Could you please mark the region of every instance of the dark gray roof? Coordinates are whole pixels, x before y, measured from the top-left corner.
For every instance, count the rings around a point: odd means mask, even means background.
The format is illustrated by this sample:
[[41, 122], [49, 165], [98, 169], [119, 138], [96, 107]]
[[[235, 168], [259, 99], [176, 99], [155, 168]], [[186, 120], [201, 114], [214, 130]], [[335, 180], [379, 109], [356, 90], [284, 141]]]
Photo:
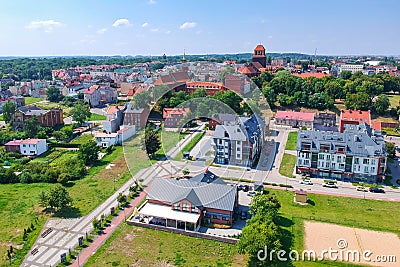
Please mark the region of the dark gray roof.
[[298, 138], [296, 146], [297, 150], [301, 150], [301, 144], [304, 142], [311, 144], [311, 152], [320, 152], [320, 145], [325, 145], [329, 147], [329, 153], [333, 153], [341, 147], [344, 148], [346, 155], [359, 156], [386, 156], [386, 146], [380, 131], [376, 131], [373, 136], [371, 128], [366, 124], [364, 123], [360, 125], [348, 125], [343, 133], [324, 131], [320, 131], [300, 130], [298, 134]]
[[220, 114], [215, 114], [214, 118], [221, 123], [225, 122], [229, 122], [233, 121], [233, 122], [237, 120], [237, 116], [235, 114], [223, 113], [218, 113]]
[[231, 211], [233, 210], [235, 203], [237, 190], [236, 187], [222, 184], [200, 182], [183, 179], [179, 180], [168, 178], [155, 178], [152, 183], [148, 192], [147, 199], [152, 200], [156, 200], [172, 204], [185, 199], [189, 201], [197, 207], [201, 209], [203, 208], [210, 208]]
[[226, 183], [221, 179], [213, 173], [207, 169], [204, 173], [201, 173], [189, 179], [192, 181], [210, 183], [214, 183], [226, 185]]
[[[264, 120], [260, 117], [254, 114], [250, 117], [239, 117], [239, 121], [237, 125], [217, 125], [214, 134], [214, 138], [221, 139], [229, 139], [233, 141], [244, 141], [248, 140], [252, 143], [261, 136], [261, 128], [265, 128], [265, 124]], [[257, 136], [257, 138], [253, 138], [253, 136]]]
[[137, 108], [133, 107], [133, 105], [130, 101], [127, 105], [126, 110], [125, 109], [124, 113], [136, 113], [134, 114], [138, 113], [140, 114], [145, 110], [142, 108]]

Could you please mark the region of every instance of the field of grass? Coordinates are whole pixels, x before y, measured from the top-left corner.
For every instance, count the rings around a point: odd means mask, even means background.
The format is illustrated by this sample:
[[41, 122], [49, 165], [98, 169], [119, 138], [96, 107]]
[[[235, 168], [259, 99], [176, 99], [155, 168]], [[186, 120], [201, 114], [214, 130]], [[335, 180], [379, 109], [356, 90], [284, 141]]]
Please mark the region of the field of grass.
[[384, 131], [387, 135], [392, 136], [400, 136], [400, 132], [393, 128], [383, 128], [382, 131]]
[[[73, 107], [69, 107], [60, 103], [55, 103], [47, 101], [38, 104], [36, 105], [43, 109], [47, 110], [53, 108], [62, 108], [63, 112], [63, 117], [67, 117], [71, 115], [71, 111]], [[42, 98], [41, 100], [43, 100]]]
[[85, 266], [246, 266], [246, 258], [242, 255], [238, 255], [236, 246], [215, 241], [191, 237], [149, 229], [130, 226], [124, 223], [116, 231], [106, 242], [88, 261]]
[[400, 99], [400, 95], [390, 94], [388, 94], [390, 105], [391, 108], [395, 108], [399, 105]]
[[285, 150], [296, 150], [296, 145], [298, 136], [298, 132], [290, 132], [288, 135], [288, 139], [286, 145]]
[[93, 113], [91, 113], [91, 115], [89, 119], [87, 120], [91, 121], [106, 120], [107, 118], [106, 116]]
[[74, 144], [80, 144], [78, 145], [84, 144], [91, 140], [94, 140], [94, 135], [90, 134], [83, 134], [77, 137], [70, 141], [72, 142], [69, 143]]
[[45, 100], [41, 98], [29, 97], [25, 97], [25, 104], [28, 105], [33, 104], [40, 101]]
[[[112, 154], [105, 156], [88, 171], [83, 179], [69, 183], [67, 188], [73, 200], [73, 208], [65, 210], [63, 214], [56, 214], [68, 217], [75, 217], [87, 214], [114, 193], [114, 178], [116, 178], [115, 187], [117, 189], [123, 184], [135, 173], [141, 169], [149, 166], [149, 162], [147, 158], [143, 157], [139, 137], [135, 137], [130, 141], [133, 145], [126, 149], [121, 146], [116, 147]], [[49, 215], [44, 214], [38, 204], [38, 196], [41, 191], [48, 190], [55, 184], [37, 183], [35, 184], [16, 184], [0, 185], [0, 266], [6, 265], [4, 256], [8, 247], [13, 244], [14, 248], [22, 248], [22, 237], [23, 229], [28, 228], [33, 221], [37, 230], [30, 234], [24, 249], [17, 254], [18, 258], [13, 263], [19, 265], [32, 244]], [[128, 152], [129, 154], [134, 155], [134, 159], [129, 170], [125, 161], [124, 152]], [[62, 156], [70, 155], [74, 151], [65, 151]], [[45, 158], [54, 156], [56, 152], [51, 152]], [[111, 162], [115, 165], [111, 168], [105, 169]], [[35, 218], [38, 218], [37, 226], [35, 223]]]
[[70, 157], [71, 155], [75, 155], [78, 153], [75, 151], [68, 150], [57, 148], [55, 149], [49, 150], [31, 161], [32, 162], [54, 162], [61, 161], [67, 157]]
[[283, 156], [281, 164], [280, 163], [279, 173], [284, 176], [291, 178], [294, 178], [293, 172], [296, 164], [296, 156], [290, 154], [286, 154], [286, 152]]
[[203, 137], [205, 134], [206, 133], [202, 132], [198, 134], [188, 143], [188, 144], [184, 146], [174, 159], [175, 160], [182, 160], [183, 154], [183, 152], [190, 152], [195, 146]]

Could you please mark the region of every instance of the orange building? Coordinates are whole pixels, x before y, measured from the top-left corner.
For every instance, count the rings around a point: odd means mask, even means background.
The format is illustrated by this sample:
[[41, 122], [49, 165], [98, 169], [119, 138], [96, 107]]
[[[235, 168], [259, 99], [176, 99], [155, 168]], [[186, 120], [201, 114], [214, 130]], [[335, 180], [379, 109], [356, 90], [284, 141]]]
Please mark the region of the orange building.
[[345, 128], [345, 125], [349, 124], [358, 125], [364, 123], [369, 124], [367, 125], [372, 126], [371, 123], [371, 116], [370, 111], [352, 110], [342, 110], [340, 115], [339, 130], [341, 132], [343, 132]]
[[208, 96], [212, 96], [217, 92], [221, 91], [226, 90], [222, 83], [210, 82], [206, 82], [194, 81], [196, 82], [187, 81], [185, 90], [186, 94], [190, 94], [196, 91], [196, 90], [200, 88], [204, 88]]

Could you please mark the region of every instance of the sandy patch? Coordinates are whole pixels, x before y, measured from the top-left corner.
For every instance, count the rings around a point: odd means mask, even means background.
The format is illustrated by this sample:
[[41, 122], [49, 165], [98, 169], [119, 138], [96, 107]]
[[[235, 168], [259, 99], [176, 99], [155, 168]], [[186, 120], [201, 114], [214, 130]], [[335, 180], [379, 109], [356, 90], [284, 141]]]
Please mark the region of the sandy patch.
[[325, 259], [333, 260], [336, 256], [338, 261], [344, 261], [357, 264], [361, 264], [375, 266], [399, 266], [400, 262], [400, 239], [396, 234], [348, 227], [331, 224], [316, 222], [305, 221], [304, 224], [305, 229], [304, 246], [306, 250], [311, 250], [315, 251], [317, 256], [321, 257], [323, 251], [331, 249], [339, 251], [333, 254], [332, 259], [327, 253], [323, 254]]

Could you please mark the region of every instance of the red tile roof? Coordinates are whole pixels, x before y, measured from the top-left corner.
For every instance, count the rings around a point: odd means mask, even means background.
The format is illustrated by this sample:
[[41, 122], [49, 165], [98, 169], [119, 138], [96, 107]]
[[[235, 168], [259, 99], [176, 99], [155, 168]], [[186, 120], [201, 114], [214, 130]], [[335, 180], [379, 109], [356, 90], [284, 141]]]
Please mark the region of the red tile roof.
[[19, 146], [23, 140], [12, 140], [14, 141], [10, 141], [5, 144], [5, 146]]
[[382, 123], [378, 121], [372, 121], [372, 125], [371, 125], [374, 130], [378, 130], [381, 131], [382, 129]]
[[190, 112], [190, 109], [188, 108], [164, 108], [163, 111], [163, 119], [172, 117], [170, 116], [173, 115], [184, 115]]
[[254, 50], [265, 50], [265, 47], [263, 45], [259, 44], [259, 46], [258, 44]]
[[123, 110], [124, 108], [124, 106], [110, 106], [107, 111], [107, 115], [115, 114], [118, 110]]
[[314, 119], [315, 113], [302, 112], [286, 111], [277, 111], [276, 116], [274, 116], [278, 119], [287, 119], [305, 121], [314, 121]]
[[298, 77], [305, 78], [309, 77], [322, 78], [326, 76], [330, 76], [330, 74], [323, 73], [319, 72], [308, 72], [304, 73], [293, 73], [293, 75]]
[[37, 144], [41, 141], [45, 139], [24, 139], [26, 140], [22, 140], [21, 144]]
[[357, 121], [360, 123], [366, 123], [369, 125], [371, 125], [371, 118], [370, 111], [352, 110], [343, 110], [341, 111], [340, 120], [343, 121]]

